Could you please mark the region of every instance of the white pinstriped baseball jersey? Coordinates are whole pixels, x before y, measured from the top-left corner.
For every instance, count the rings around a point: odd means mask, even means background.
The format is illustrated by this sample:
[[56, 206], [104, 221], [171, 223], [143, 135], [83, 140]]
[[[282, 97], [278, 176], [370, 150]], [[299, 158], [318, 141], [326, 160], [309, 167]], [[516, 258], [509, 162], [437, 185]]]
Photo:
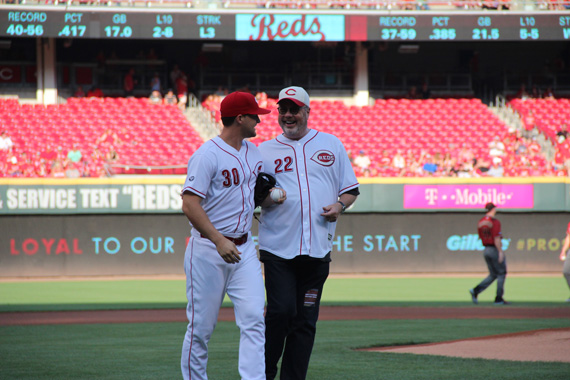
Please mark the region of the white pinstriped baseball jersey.
[[[301, 140], [291, 140], [282, 135], [272, 140], [262, 143], [259, 148], [263, 156], [265, 171], [275, 176], [279, 187], [283, 188], [287, 193], [287, 200], [282, 204], [262, 209], [259, 230], [259, 248], [286, 259], [291, 259], [299, 255], [310, 255], [311, 257], [322, 258], [331, 250], [337, 222], [329, 222], [322, 216], [323, 208], [336, 202], [340, 194], [358, 187], [358, 183], [345, 149], [340, 140], [333, 135], [313, 130], [309, 131]], [[293, 225], [299, 228], [287, 228]]]
[[[189, 191], [203, 198], [202, 207], [213, 225], [222, 235], [230, 237], [238, 237], [250, 231], [254, 206], [253, 196], [258, 173], [264, 169], [261, 155], [257, 147], [253, 143], [243, 140], [241, 149], [238, 151], [224, 142], [220, 137], [215, 137], [202, 145], [191, 157], [188, 163], [187, 176], [182, 192]], [[191, 234], [195, 237], [199, 237], [199, 232], [194, 229]]]

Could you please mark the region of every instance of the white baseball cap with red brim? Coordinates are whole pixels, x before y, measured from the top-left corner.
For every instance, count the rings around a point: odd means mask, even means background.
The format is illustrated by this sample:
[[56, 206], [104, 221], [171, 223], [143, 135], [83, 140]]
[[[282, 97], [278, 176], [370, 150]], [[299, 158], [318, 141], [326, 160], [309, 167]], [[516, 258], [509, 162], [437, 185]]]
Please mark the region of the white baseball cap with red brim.
[[279, 103], [281, 100], [288, 99], [292, 101], [300, 107], [305, 106], [310, 107], [310, 99], [308, 93], [301, 87], [294, 86], [290, 86], [281, 90], [279, 94], [279, 98], [277, 103]]

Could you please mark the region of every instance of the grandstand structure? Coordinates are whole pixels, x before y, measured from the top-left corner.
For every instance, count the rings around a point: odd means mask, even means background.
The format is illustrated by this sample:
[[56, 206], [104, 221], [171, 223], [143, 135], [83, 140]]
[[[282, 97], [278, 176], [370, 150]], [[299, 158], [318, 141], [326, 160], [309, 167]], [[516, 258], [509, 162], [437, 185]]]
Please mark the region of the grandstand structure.
[[[370, 157], [372, 164], [369, 172], [365, 173], [355, 164], [358, 175], [404, 177], [447, 176], [470, 177], [486, 176], [494, 161], [504, 169], [503, 176], [564, 176], [568, 173], [565, 163], [570, 157], [569, 140], [559, 141], [551, 125], [568, 121], [568, 100], [513, 99], [508, 106], [522, 116], [532, 109], [539, 120], [527, 131], [506, 123], [479, 99], [434, 99], [420, 100], [398, 99], [379, 99], [371, 106], [350, 106], [339, 100], [314, 100], [309, 127], [338, 136], [353, 156], [362, 150]], [[151, 104], [146, 98], [70, 98], [66, 104], [44, 106], [18, 103], [16, 99], [0, 99], [0, 122], [14, 144], [11, 149], [0, 151], [0, 175], [4, 177], [96, 177], [126, 174], [184, 174], [186, 161], [204, 140], [177, 106]], [[275, 111], [263, 119], [252, 142], [257, 144], [281, 134]], [[211, 100], [202, 104], [203, 110], [219, 121], [219, 101]], [[498, 154], [492, 152], [490, 143], [497, 138], [504, 142], [504, 151]], [[73, 162], [67, 157], [70, 150], [79, 150], [82, 154], [81, 161]], [[396, 153], [404, 156], [406, 164], [403, 168], [395, 164]], [[275, 109], [276, 99], [268, 98], [263, 105]], [[549, 158], [544, 146], [554, 146], [555, 154]], [[426, 164], [437, 164], [435, 170], [429, 170]], [[541, 136], [542, 147], [536, 140]]]
[[[337, 135], [354, 157], [362, 150], [373, 161], [368, 171], [355, 166], [358, 175], [398, 177], [488, 177], [498, 165], [502, 176], [567, 176], [570, 165], [570, 140], [560, 137], [560, 130], [569, 118], [570, 48], [567, 41], [533, 43], [534, 58], [523, 71], [525, 52], [511, 44], [495, 42], [335, 41], [274, 41], [194, 40], [190, 41], [35, 38], [16, 36], [0, 39], [0, 128], [11, 140], [11, 148], [0, 150], [0, 177], [94, 177], [140, 174], [184, 174], [187, 160], [196, 149], [219, 129], [219, 90], [242, 90], [261, 95], [260, 102], [274, 110], [278, 89], [288, 85], [302, 85], [312, 94], [310, 127]], [[333, 14], [389, 14], [393, 11], [413, 15], [435, 11], [483, 15], [498, 12], [549, 13], [566, 18], [570, 4], [568, 0], [542, 1], [473, 1], [261, 0], [192, 1], [186, 0], [79, 1], [3, 1], [0, 6], [42, 10], [64, 6], [71, 11], [105, 12], [138, 9], [142, 15], [149, 9], [189, 9], [210, 12], [221, 10], [284, 12], [324, 11]], [[158, 72], [165, 89], [172, 84], [168, 73], [175, 63], [180, 63], [196, 84], [191, 90], [199, 99], [184, 112], [177, 107], [148, 102], [150, 77]], [[258, 144], [281, 133], [275, 112], [263, 118], [253, 142]], [[122, 75], [135, 66], [140, 84], [133, 99], [122, 96]], [[520, 84], [554, 90], [557, 99], [543, 99], [515, 94]], [[103, 88], [103, 97], [77, 98], [71, 95], [78, 86]], [[430, 86], [431, 96], [410, 96], [407, 90], [420, 89], [423, 84]], [[149, 46], [157, 49], [159, 56], [150, 59], [138, 53]], [[70, 150], [81, 150], [82, 159], [76, 163], [66, 157]], [[497, 63], [478, 68], [486, 59], [501, 62], [508, 57], [508, 62], [497, 69]], [[402, 155], [406, 166], [395, 165], [394, 156]], [[498, 152], [491, 144], [500, 139], [503, 146]], [[105, 50], [106, 60], [98, 62], [98, 52]], [[502, 93], [509, 101], [497, 102], [495, 96]]]

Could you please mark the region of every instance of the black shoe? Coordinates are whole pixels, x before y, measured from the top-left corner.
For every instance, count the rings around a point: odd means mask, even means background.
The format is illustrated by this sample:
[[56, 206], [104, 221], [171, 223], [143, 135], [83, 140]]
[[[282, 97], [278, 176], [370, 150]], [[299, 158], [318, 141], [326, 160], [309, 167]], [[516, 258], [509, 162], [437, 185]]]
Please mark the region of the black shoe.
[[494, 303], [496, 305], [508, 305], [511, 304], [503, 299], [496, 299]]
[[477, 295], [473, 289], [470, 289], [469, 292], [470, 293], [472, 297], [472, 301], [474, 304], [478, 304], [478, 302]]

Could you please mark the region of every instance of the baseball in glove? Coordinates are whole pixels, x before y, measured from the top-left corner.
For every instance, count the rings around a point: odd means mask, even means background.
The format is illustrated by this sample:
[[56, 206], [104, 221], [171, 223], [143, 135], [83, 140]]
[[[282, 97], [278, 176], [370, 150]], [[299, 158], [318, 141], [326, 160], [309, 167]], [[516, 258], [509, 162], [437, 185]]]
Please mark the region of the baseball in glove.
[[271, 189], [276, 186], [276, 180], [273, 176], [269, 174], [261, 171], [258, 175], [254, 193], [254, 197], [255, 207], [260, 206], [269, 194]]

